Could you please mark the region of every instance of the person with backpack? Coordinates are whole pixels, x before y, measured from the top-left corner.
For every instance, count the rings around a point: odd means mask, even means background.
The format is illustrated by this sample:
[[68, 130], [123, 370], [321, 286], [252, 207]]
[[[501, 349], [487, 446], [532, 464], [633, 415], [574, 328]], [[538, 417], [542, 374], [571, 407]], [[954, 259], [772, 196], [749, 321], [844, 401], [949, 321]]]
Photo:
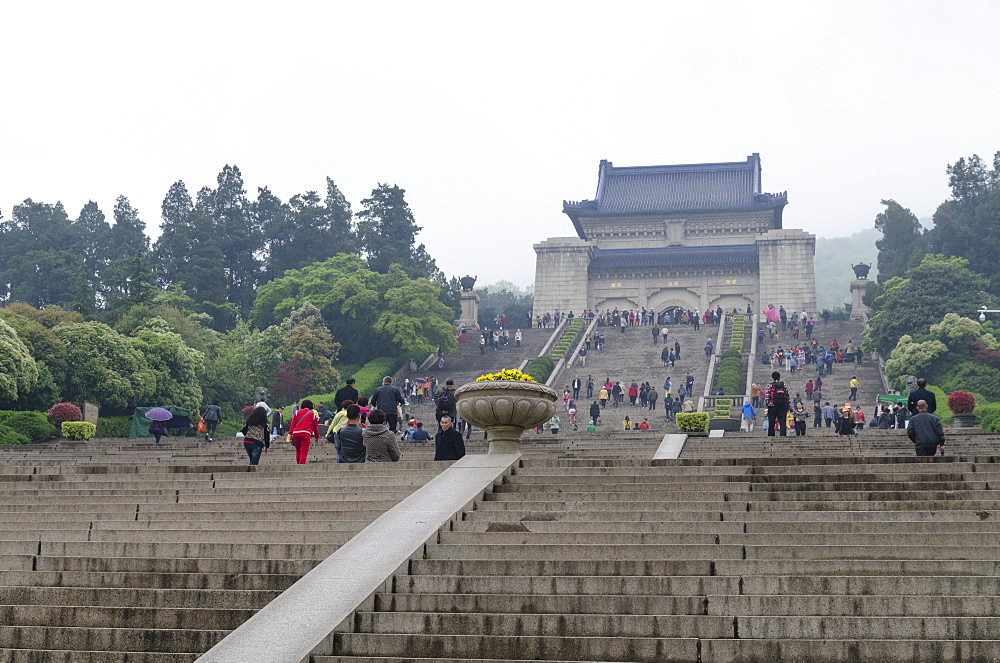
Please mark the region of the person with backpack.
[[769, 436], [775, 436], [775, 430], [780, 428], [780, 436], [787, 436], [787, 426], [786, 419], [790, 402], [789, 393], [777, 370], [771, 373], [772, 381], [767, 387], [765, 393], [765, 404], [767, 408], [767, 417], [770, 423], [767, 434]]
[[457, 419], [454, 382], [453, 378], [448, 378], [445, 383], [445, 389], [439, 394], [436, 402], [435, 417], [440, 427], [440, 421], [443, 416], [449, 416], [454, 423]]

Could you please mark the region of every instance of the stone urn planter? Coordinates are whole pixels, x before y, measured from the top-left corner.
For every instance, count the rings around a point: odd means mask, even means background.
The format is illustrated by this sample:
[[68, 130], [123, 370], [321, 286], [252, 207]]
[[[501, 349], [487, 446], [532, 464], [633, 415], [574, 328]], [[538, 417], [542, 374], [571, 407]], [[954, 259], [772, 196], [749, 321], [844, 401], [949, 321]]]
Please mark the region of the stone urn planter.
[[966, 414], [953, 414], [953, 428], [974, 428], [977, 424], [977, 415], [970, 413]]
[[489, 453], [506, 454], [519, 452], [521, 433], [548, 421], [555, 413], [555, 404], [558, 396], [555, 390], [538, 383], [514, 381], [483, 381], [468, 383], [455, 392], [457, 412], [462, 419], [482, 428], [488, 433]]

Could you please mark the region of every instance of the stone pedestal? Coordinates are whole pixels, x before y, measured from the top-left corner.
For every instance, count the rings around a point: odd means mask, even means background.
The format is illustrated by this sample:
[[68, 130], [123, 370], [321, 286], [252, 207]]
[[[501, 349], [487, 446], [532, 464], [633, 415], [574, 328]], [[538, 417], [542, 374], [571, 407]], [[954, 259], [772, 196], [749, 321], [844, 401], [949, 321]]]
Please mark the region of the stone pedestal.
[[851, 320], [861, 320], [863, 315], [871, 315], [871, 309], [864, 304], [862, 299], [865, 295], [870, 281], [866, 279], [857, 279], [851, 282], [850, 288], [852, 296], [852, 305]]
[[478, 304], [481, 298], [473, 291], [463, 291], [461, 294], [461, 315], [460, 319], [456, 321], [456, 327], [460, 327], [464, 325], [468, 330], [475, 330], [479, 329], [478, 320]]

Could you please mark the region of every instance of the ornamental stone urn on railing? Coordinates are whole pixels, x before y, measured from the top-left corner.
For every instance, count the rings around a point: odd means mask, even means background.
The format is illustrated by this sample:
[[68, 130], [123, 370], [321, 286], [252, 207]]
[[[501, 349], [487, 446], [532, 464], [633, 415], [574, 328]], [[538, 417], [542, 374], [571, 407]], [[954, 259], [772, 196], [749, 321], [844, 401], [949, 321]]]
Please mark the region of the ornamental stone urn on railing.
[[549, 421], [555, 413], [555, 403], [558, 397], [555, 390], [535, 382], [533, 378], [516, 370], [505, 370], [498, 373], [485, 375], [459, 388], [455, 393], [457, 412], [462, 419], [482, 428], [487, 432], [490, 454], [509, 454], [519, 452], [521, 433]]
[[863, 262], [856, 265], [852, 265], [852, 268], [858, 280], [866, 280], [870, 270], [871, 266], [870, 264], [864, 264]]

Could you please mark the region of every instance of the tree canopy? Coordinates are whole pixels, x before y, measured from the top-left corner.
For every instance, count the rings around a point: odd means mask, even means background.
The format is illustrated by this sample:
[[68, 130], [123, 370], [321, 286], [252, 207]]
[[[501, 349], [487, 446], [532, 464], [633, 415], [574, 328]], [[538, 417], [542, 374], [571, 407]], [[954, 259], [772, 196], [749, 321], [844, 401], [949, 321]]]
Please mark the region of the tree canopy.
[[915, 336], [928, 333], [930, 326], [948, 313], [973, 314], [981, 305], [989, 305], [992, 299], [986, 290], [988, 284], [985, 278], [969, 269], [966, 259], [935, 255], [925, 256], [917, 266], [907, 270], [904, 277], [894, 277], [884, 283], [884, 291], [875, 301], [877, 312], [870, 318], [865, 343], [866, 348], [875, 348], [887, 355], [904, 335]]
[[336, 340], [342, 344], [340, 356], [354, 364], [360, 364], [381, 356], [394, 356], [404, 352], [426, 355], [440, 347], [449, 352], [454, 350], [456, 342], [451, 321], [452, 311], [440, 301], [441, 286], [426, 278], [410, 278], [400, 266], [392, 266], [385, 275], [368, 269], [364, 261], [353, 255], [341, 254], [297, 270], [293, 270], [261, 287], [250, 315], [250, 321], [255, 327], [264, 328], [278, 323], [307, 301], [319, 310]]

